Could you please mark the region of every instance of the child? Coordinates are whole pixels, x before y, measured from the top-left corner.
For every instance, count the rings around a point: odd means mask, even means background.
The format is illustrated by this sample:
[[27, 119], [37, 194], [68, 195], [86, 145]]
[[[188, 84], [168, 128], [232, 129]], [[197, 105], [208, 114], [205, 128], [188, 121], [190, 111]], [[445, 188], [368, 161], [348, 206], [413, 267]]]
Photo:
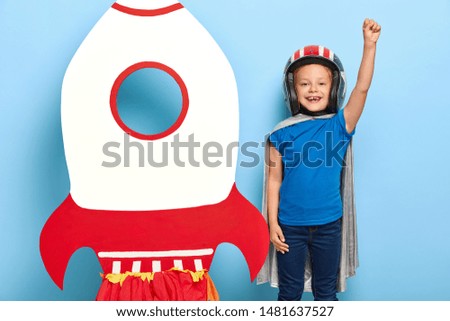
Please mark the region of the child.
[[356, 248], [356, 231], [354, 214], [351, 139], [362, 112], [373, 75], [376, 45], [382, 28], [373, 20], [365, 19], [363, 24], [364, 50], [356, 84], [345, 108], [341, 109], [346, 87], [344, 70], [337, 56], [329, 49], [317, 46], [308, 46], [296, 52], [288, 62], [285, 71], [284, 87], [286, 101], [293, 116], [279, 124], [269, 137], [269, 163], [263, 212], [267, 211], [272, 248], [268, 255], [274, 254], [261, 271], [258, 280], [258, 284], [270, 279], [272, 284], [279, 287], [278, 300], [300, 300], [306, 287], [313, 292], [315, 300], [337, 300], [336, 293], [345, 289], [345, 278], [353, 275], [358, 264]]

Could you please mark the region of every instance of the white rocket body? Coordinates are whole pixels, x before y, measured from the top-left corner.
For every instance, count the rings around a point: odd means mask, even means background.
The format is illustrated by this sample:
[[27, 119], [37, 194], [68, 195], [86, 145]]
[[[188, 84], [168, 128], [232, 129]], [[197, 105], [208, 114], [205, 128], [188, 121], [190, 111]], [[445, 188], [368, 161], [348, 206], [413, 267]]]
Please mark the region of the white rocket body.
[[[227, 147], [238, 141], [239, 122], [237, 86], [232, 69], [225, 55], [204, 27], [184, 8], [153, 16], [140, 16], [120, 11], [113, 7], [108, 10], [91, 31], [77, 51], [65, 74], [62, 91], [62, 126], [65, 152], [71, 184], [71, 194], [75, 202], [82, 208], [108, 210], [157, 210], [193, 207], [217, 203], [226, 199], [235, 181], [235, 168], [237, 148], [232, 148], [232, 161], [225, 162]], [[153, 145], [153, 160], [162, 159], [164, 141], [168, 146], [168, 166], [154, 168], [145, 162], [144, 167], [139, 167], [136, 160], [128, 166], [105, 167], [101, 164], [108, 159], [103, 150], [105, 143], [117, 142], [123, 145], [125, 132], [114, 119], [110, 103], [112, 89], [119, 76], [131, 66], [144, 62], [155, 62], [169, 67], [181, 78], [187, 89], [189, 103], [186, 116], [180, 126], [169, 135], [151, 141]], [[178, 135], [179, 141], [187, 142], [191, 133], [202, 146], [194, 149], [194, 157], [200, 166], [188, 162], [188, 148], [179, 148], [179, 159], [184, 160], [185, 167], [176, 165], [171, 144], [174, 140], [174, 135]], [[118, 0], [117, 4], [130, 8], [153, 10], [180, 4], [172, 0]], [[210, 167], [202, 161], [203, 146], [210, 142], [221, 144], [223, 151], [220, 166]], [[145, 147], [149, 141], [130, 136], [130, 142], [139, 142]]]

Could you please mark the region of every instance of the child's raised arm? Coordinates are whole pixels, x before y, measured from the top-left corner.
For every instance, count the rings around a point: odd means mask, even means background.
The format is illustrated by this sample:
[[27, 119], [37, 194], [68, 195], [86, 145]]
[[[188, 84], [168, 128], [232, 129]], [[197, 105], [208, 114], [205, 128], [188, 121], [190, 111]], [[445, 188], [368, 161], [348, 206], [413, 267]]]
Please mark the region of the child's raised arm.
[[376, 44], [381, 31], [381, 26], [373, 20], [369, 19], [365, 19], [363, 26], [364, 46], [362, 59], [356, 84], [351, 94], [348, 102], [344, 109], [344, 116], [346, 123], [346, 129], [349, 133], [353, 131], [362, 113], [365, 103], [368, 91], [371, 83], [374, 70], [374, 66], [376, 49]]

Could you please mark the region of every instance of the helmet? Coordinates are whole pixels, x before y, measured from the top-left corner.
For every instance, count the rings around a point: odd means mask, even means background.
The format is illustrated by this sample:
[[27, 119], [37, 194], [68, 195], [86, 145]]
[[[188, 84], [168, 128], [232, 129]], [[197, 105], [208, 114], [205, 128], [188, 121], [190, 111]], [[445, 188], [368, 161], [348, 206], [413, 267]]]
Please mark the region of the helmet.
[[[283, 78], [283, 83], [284, 99], [293, 116], [294, 115], [301, 113], [314, 116], [331, 113], [335, 113], [342, 108], [346, 90], [346, 79], [344, 70], [340, 59], [329, 49], [325, 47], [316, 45], [310, 45], [296, 51], [290, 58], [285, 66]], [[318, 112], [311, 112], [299, 104], [294, 86], [294, 71], [301, 66], [309, 64], [319, 64], [329, 68], [332, 72], [332, 86], [330, 94], [329, 104], [326, 109], [326, 110]]]

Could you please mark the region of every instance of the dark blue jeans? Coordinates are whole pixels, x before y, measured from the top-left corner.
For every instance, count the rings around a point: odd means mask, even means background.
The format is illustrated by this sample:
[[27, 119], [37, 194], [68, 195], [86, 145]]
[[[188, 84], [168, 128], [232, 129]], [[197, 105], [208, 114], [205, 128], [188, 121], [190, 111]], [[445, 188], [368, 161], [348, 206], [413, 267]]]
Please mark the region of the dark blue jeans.
[[336, 288], [340, 262], [341, 246], [341, 236], [342, 226], [341, 219], [327, 224], [316, 226], [288, 226], [280, 224], [282, 230], [290, 250], [284, 254], [277, 252], [279, 283], [279, 290], [278, 301], [292, 301], [301, 300], [304, 289], [304, 269], [308, 251], [311, 259], [312, 269], [312, 290], [315, 300], [320, 301], [333, 301], [337, 300], [336, 294], [337, 292]]

